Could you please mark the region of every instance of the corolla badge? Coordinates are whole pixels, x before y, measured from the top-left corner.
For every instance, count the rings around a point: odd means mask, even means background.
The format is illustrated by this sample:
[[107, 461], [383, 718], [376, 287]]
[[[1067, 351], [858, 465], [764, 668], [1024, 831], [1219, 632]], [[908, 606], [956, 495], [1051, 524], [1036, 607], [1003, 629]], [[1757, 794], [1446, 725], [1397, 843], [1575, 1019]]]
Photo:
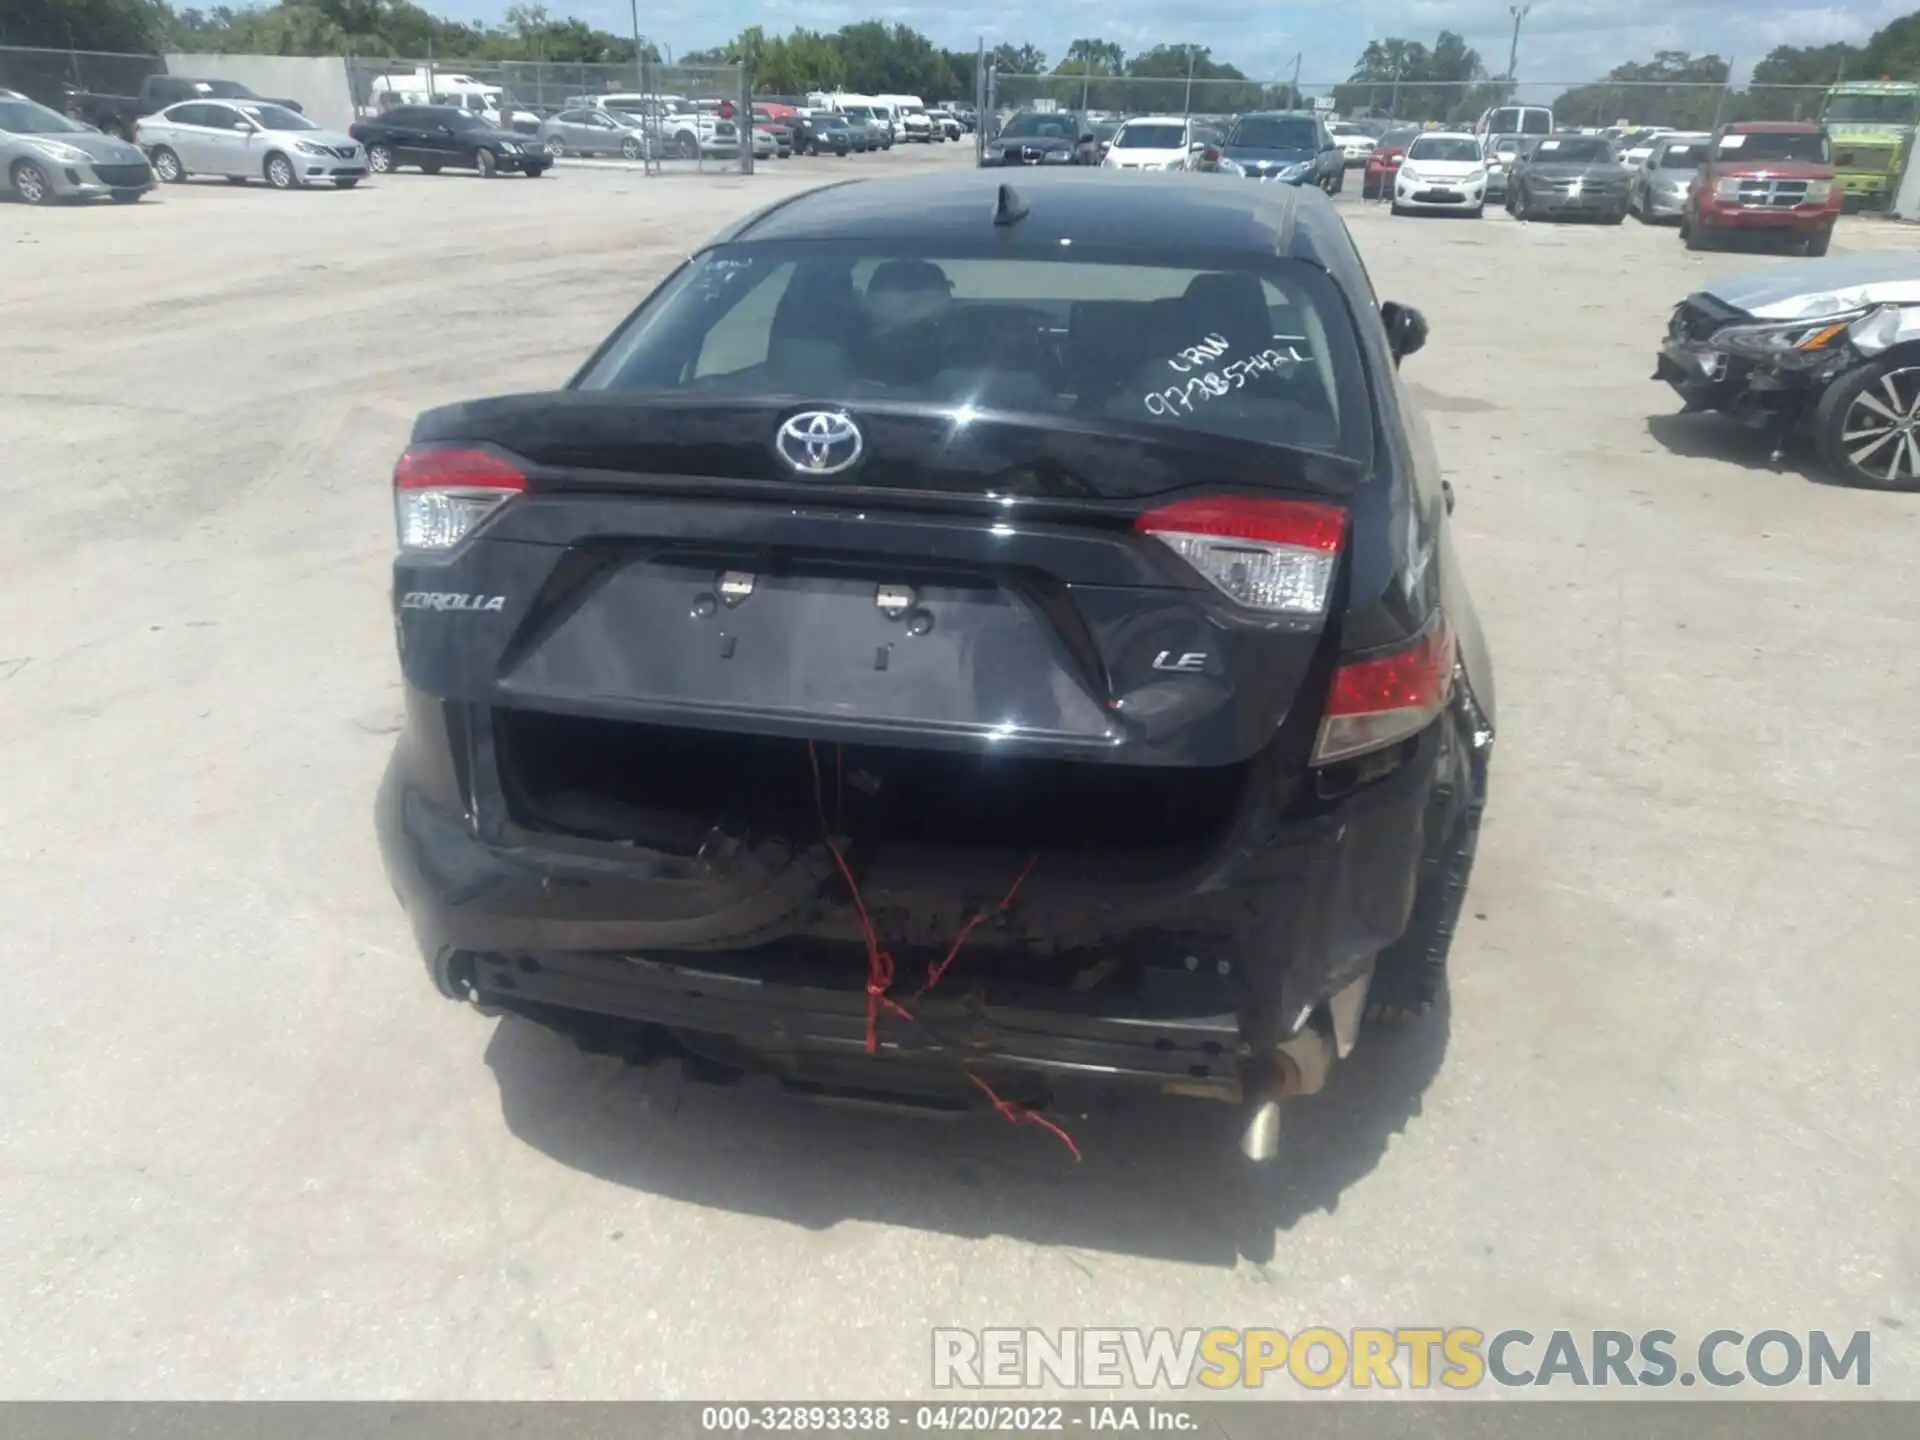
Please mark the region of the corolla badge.
[[831, 475], [847, 470], [862, 457], [864, 442], [860, 430], [850, 417], [838, 411], [806, 411], [794, 415], [782, 424], [776, 436], [775, 447], [782, 459], [798, 472], [808, 475]]

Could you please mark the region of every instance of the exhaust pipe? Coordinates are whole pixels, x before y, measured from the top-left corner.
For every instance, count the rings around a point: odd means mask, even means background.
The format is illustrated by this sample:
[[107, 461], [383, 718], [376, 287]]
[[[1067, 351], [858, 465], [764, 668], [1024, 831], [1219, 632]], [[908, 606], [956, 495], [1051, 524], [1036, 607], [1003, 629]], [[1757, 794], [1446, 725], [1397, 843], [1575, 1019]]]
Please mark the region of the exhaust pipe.
[[[1251, 1161], [1265, 1163], [1277, 1158], [1281, 1127], [1281, 1102], [1294, 1096], [1314, 1094], [1321, 1090], [1336, 1058], [1352, 1048], [1351, 1035], [1358, 1026], [1356, 1009], [1345, 1050], [1340, 1050], [1335, 1038], [1309, 1027], [1276, 1047], [1274, 1062], [1255, 1079], [1245, 1082], [1249, 1099], [1240, 1142], [1241, 1152]], [[1340, 992], [1343, 997], [1357, 988], [1360, 1006], [1364, 1004], [1366, 976]]]
[[1249, 1109], [1240, 1144], [1241, 1152], [1248, 1160], [1258, 1163], [1270, 1162], [1277, 1158], [1280, 1134], [1280, 1100], [1272, 1094], [1254, 1103]]

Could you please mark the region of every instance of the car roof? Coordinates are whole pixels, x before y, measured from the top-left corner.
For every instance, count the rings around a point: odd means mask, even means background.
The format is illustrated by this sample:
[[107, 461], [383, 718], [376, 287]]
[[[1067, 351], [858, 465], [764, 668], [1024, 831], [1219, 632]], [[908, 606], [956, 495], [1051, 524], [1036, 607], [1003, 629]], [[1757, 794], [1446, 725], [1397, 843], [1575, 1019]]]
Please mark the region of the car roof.
[[1120, 123], [1127, 125], [1139, 123], [1176, 124], [1183, 125], [1187, 124], [1187, 117], [1177, 115], [1147, 114], [1128, 117]]
[[1479, 137], [1470, 132], [1456, 131], [1423, 131], [1415, 139], [1456, 139], [1467, 140], [1478, 143]]
[[[1036, 250], [1084, 238], [1105, 248], [1151, 252], [1180, 248], [1310, 257], [1351, 245], [1329, 200], [1315, 190], [1277, 185], [1206, 184], [1186, 175], [1144, 173], [1122, 176], [1091, 168], [1074, 171], [1022, 170], [1015, 176], [987, 168], [890, 179], [842, 182], [781, 200], [723, 232], [714, 243], [856, 240], [932, 249], [959, 239], [977, 241], [997, 230], [1009, 251]], [[995, 227], [995, 210], [1003, 182], [1027, 206], [1027, 215], [1012, 225]]]
[[1812, 122], [1772, 121], [1743, 121], [1728, 124], [1724, 127], [1727, 133], [1777, 133], [1798, 134], [1821, 133], [1821, 126]]

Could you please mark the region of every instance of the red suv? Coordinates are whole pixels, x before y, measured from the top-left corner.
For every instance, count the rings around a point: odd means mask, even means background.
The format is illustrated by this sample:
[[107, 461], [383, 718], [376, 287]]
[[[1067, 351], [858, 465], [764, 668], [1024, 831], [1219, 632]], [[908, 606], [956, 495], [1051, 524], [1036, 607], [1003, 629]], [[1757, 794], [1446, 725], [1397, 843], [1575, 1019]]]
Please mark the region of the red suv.
[[1827, 138], [1819, 126], [1807, 122], [1755, 122], [1728, 124], [1715, 134], [1708, 156], [1695, 174], [1682, 217], [1680, 234], [1690, 250], [1706, 249], [1731, 232], [1768, 233], [1800, 239], [1808, 255], [1826, 254], [1844, 196], [1838, 184]]
[[1400, 128], [1389, 131], [1381, 137], [1365, 163], [1362, 182], [1362, 199], [1380, 199], [1391, 195], [1394, 179], [1408, 147], [1421, 132], [1416, 128]]

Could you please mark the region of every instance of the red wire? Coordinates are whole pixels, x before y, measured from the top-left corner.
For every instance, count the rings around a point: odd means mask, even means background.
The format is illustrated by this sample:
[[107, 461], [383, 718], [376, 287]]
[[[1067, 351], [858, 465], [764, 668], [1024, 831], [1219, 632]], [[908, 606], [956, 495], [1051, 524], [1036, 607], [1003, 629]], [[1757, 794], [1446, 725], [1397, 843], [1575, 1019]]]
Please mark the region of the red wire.
[[808, 753], [814, 788], [814, 797], [824, 840], [849, 891], [868, 958], [867, 1007], [865, 1049], [870, 1055], [877, 1052], [877, 1024], [881, 1007], [910, 1022], [914, 1017], [887, 995], [896, 969], [893, 958], [880, 944], [854, 876], [826, 823], [823, 789], [815, 745], [809, 740]]
[[[824, 790], [815, 743], [807, 742], [816, 809], [824, 841], [848, 889], [868, 959], [865, 1051], [876, 1054], [878, 1017], [881, 1007], [911, 1023], [917, 1023], [913, 1015], [887, 995], [896, 972], [893, 957], [882, 947], [855, 878], [827, 824], [824, 802]], [[974, 929], [990, 916], [1007, 910], [1038, 860], [1037, 853], [1031, 856], [997, 906], [970, 918], [957, 935], [944, 958], [929, 970], [926, 981], [913, 998], [917, 1001], [941, 979]], [[968, 1079], [987, 1096], [995, 1110], [1012, 1124], [1036, 1124], [1056, 1136], [1068, 1149], [1077, 1163], [1083, 1158], [1069, 1132], [1039, 1112], [1004, 1100], [978, 1075], [967, 1070]], [[836, 811], [839, 805], [840, 753], [836, 746]]]
[[1038, 854], [1034, 853], [1028, 860], [1008, 890], [997, 905], [970, 918], [958, 933], [944, 958], [929, 969], [927, 978], [913, 998], [917, 1001], [937, 984], [957, 957], [960, 950], [975, 928], [991, 916], [1008, 909], [1020, 888], [1037, 863]]
[[1077, 1163], [1083, 1158], [1070, 1134], [1062, 1127], [1039, 1112], [1002, 1099], [987, 1082], [971, 1071], [967, 1071], [968, 1077], [989, 1099], [994, 1109], [1012, 1124], [1033, 1123], [1055, 1135], [1067, 1148]]

